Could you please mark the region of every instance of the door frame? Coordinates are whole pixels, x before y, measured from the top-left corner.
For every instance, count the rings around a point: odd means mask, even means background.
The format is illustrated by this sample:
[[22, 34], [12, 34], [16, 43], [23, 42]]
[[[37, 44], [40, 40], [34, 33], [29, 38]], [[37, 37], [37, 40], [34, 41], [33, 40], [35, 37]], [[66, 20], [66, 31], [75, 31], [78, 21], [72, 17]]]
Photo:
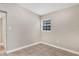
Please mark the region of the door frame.
[[7, 49], [7, 11], [0, 10], [0, 12], [5, 14], [5, 17], [3, 17], [4, 19], [2, 21], [3, 27], [2, 25], [3, 31], [3, 35], [2, 33], [3, 36], [2, 37], [4, 38], [2, 39], [6, 41], [4, 42], [5, 44], [4, 43], [5, 49], [4, 53], [6, 53]]

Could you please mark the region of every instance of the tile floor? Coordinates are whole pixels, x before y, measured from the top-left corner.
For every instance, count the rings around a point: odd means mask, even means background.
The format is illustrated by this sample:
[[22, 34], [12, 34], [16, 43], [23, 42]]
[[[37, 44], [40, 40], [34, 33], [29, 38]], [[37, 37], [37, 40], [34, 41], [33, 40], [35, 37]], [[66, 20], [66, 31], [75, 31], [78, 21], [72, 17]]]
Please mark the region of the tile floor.
[[51, 47], [47, 45], [41, 43], [27, 48], [26, 48], [13, 52], [7, 55], [10, 56], [79, 56], [77, 55], [66, 51], [53, 47]]

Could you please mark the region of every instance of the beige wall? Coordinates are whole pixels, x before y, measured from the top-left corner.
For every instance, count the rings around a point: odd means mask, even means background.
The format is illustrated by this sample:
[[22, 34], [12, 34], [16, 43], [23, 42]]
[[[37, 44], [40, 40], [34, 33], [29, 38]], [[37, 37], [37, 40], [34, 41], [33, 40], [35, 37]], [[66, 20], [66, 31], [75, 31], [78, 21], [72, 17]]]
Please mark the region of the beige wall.
[[0, 15], [0, 44], [2, 41], [2, 19]]
[[0, 10], [8, 11], [7, 12], [7, 50], [10, 50], [25, 46], [39, 41], [40, 39], [40, 23], [39, 16], [27, 10], [22, 8], [16, 4], [0, 4]]
[[43, 32], [41, 33], [42, 37], [42, 41], [53, 45], [59, 46], [65, 48], [72, 49], [70, 50], [78, 51], [79, 53], [79, 5], [77, 6], [73, 6], [75, 7], [68, 8], [54, 12], [51, 13], [46, 15], [41, 16], [41, 19], [51, 18], [52, 22], [52, 30], [54, 31], [50, 32]]

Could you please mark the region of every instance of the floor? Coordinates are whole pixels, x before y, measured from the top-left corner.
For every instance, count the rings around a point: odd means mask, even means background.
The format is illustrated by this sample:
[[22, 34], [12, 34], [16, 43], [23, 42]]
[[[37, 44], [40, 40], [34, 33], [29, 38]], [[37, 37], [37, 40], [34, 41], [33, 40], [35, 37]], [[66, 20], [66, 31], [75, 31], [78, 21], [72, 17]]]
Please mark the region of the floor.
[[47, 45], [41, 43], [30, 47], [19, 50], [8, 54], [8, 56], [79, 56], [77, 55], [66, 51], [53, 47], [51, 47]]

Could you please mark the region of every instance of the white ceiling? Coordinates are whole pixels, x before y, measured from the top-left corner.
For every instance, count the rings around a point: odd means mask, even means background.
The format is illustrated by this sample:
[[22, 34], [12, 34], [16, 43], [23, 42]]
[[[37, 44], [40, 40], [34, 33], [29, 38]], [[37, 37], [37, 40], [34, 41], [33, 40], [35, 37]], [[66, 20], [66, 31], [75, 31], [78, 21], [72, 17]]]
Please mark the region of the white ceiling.
[[76, 3], [19, 3], [20, 6], [29, 10], [39, 15], [42, 15], [55, 11], [66, 8], [67, 8], [78, 4]]

